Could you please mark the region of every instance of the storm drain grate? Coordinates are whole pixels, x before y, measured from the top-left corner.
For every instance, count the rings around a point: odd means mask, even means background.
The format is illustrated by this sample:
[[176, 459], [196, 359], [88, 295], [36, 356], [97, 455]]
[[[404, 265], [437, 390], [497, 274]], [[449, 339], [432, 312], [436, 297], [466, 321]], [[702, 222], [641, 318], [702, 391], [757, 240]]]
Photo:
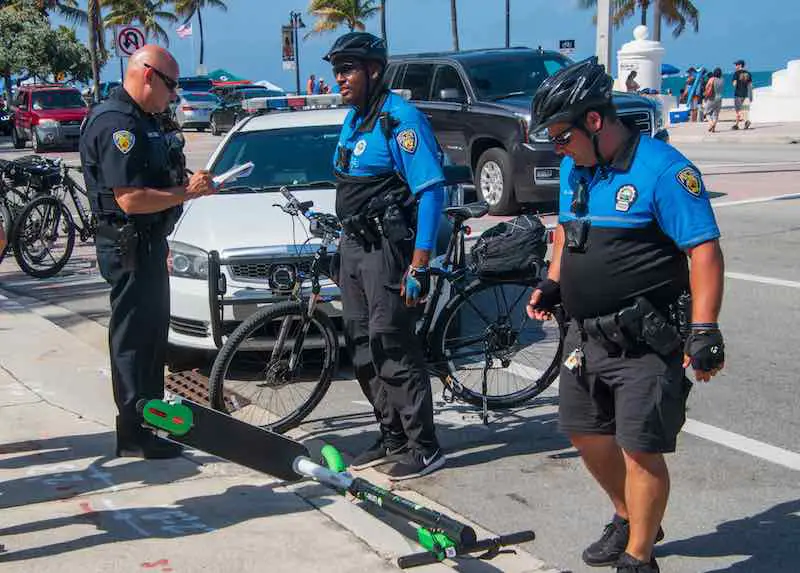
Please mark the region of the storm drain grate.
[[[186, 398], [206, 407], [210, 407], [209, 394], [209, 382], [208, 377], [194, 370], [189, 371], [183, 371], [169, 374], [165, 379], [165, 390], [170, 393]], [[239, 395], [226, 391], [224, 399], [226, 411], [231, 412], [250, 404], [250, 401]], [[234, 397], [236, 406], [234, 406]]]

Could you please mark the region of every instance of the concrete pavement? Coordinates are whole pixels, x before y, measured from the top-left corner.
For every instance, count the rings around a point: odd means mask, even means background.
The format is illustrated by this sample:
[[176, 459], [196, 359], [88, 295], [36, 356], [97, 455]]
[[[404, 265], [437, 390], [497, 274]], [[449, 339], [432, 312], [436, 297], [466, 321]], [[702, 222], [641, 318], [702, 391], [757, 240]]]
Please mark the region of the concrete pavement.
[[[0, 558], [4, 571], [128, 571], [142, 569], [157, 571], [238, 571], [312, 572], [321, 571], [368, 572], [396, 570], [394, 558], [420, 549], [402, 533], [413, 533], [408, 524], [388, 516], [376, 516], [315, 483], [286, 484], [196, 451], [176, 460], [152, 461], [113, 458], [113, 406], [106, 355], [39, 315], [47, 309], [35, 312], [0, 292], [0, 508], [0, 542], [6, 547]], [[555, 571], [522, 550], [515, 555], [501, 555], [495, 561], [461, 560], [458, 569], [475, 573], [493, 571], [526, 572]], [[448, 510], [410, 490], [400, 494], [444, 512]], [[421, 573], [447, 570], [446, 564], [418, 568]], [[373, 472], [364, 476], [378, 482], [381, 476]], [[318, 451], [319, 443], [310, 442], [312, 451]]]
[[800, 122], [794, 122], [759, 124], [753, 124], [749, 130], [732, 130], [733, 120], [722, 120], [718, 123], [716, 133], [708, 132], [709, 124], [705, 122], [686, 123], [674, 124], [668, 127], [671, 143], [679, 146], [683, 143], [766, 144], [795, 144], [800, 143]]

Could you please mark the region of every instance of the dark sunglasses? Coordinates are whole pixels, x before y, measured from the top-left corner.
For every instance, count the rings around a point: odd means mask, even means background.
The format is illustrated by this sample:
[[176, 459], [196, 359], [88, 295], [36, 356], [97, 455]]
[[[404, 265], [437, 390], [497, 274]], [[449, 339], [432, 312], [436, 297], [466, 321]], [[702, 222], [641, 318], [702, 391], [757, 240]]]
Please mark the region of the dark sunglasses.
[[561, 146], [565, 146], [569, 144], [571, 140], [572, 136], [572, 127], [554, 136], [551, 136], [550, 140], [555, 144]]
[[175, 91], [178, 86], [178, 82], [151, 65], [144, 63], [144, 67], [152, 70], [162, 81], [167, 88], [171, 91]]
[[338, 65], [334, 65], [332, 69], [334, 78], [339, 75], [347, 76], [351, 75], [356, 71], [362, 69], [361, 66], [353, 62], [346, 62]]

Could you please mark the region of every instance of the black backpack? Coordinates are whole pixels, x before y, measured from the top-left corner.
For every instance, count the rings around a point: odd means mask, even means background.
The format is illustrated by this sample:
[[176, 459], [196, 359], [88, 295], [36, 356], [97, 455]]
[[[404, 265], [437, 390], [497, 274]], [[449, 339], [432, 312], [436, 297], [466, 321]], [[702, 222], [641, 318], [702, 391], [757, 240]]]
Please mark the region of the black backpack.
[[536, 215], [524, 214], [494, 226], [484, 232], [471, 249], [471, 270], [481, 276], [494, 277], [503, 277], [510, 276], [523, 278], [538, 277], [544, 265], [544, 259], [547, 248], [547, 230], [541, 220]]

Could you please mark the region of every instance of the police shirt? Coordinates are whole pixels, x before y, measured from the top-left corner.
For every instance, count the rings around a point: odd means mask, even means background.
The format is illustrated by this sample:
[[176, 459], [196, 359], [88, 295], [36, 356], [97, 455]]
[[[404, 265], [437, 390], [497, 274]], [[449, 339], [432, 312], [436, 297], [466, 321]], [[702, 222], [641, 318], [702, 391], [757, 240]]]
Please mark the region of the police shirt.
[[613, 162], [606, 170], [578, 167], [570, 157], [564, 157], [561, 164], [561, 184], [559, 222], [563, 224], [581, 217], [571, 211], [572, 202], [579, 185], [585, 185], [588, 192], [588, 208], [584, 216], [591, 223], [584, 251], [563, 247], [560, 282], [564, 308], [573, 318], [581, 319], [613, 313], [632, 303], [636, 296], [644, 296], [658, 308], [664, 309], [689, 287], [687, 258], [684, 251], [720, 236], [708, 195], [698, 170], [678, 150], [659, 140], [637, 134], [632, 135]]
[[[397, 174], [405, 181], [412, 193], [416, 195], [434, 185], [444, 183], [444, 178], [441, 165], [441, 152], [429, 123], [419, 110], [400, 96], [391, 92], [387, 92], [381, 96], [385, 99], [379, 109], [362, 116], [356, 116], [356, 109], [351, 109], [344, 123], [333, 160], [335, 173], [341, 175], [368, 180], [372, 178]], [[358, 211], [370, 197], [358, 195], [358, 191], [348, 193], [354, 196], [341, 196], [337, 191], [337, 214], [341, 217]], [[389, 114], [391, 123], [391, 133], [384, 133], [378, 114]], [[369, 195], [369, 187], [365, 186], [362, 191]]]
[[[149, 114], [145, 113], [122, 87], [112, 93], [108, 100], [94, 107], [87, 118], [80, 141], [80, 153], [85, 181], [95, 213], [100, 216], [115, 215], [123, 217], [124, 213], [113, 196], [113, 188], [124, 187], [139, 187], [166, 188], [172, 186], [168, 157], [167, 142], [158, 122]], [[108, 109], [109, 102], [116, 101], [126, 104], [125, 109]], [[142, 219], [149, 217], [136, 215]]]

